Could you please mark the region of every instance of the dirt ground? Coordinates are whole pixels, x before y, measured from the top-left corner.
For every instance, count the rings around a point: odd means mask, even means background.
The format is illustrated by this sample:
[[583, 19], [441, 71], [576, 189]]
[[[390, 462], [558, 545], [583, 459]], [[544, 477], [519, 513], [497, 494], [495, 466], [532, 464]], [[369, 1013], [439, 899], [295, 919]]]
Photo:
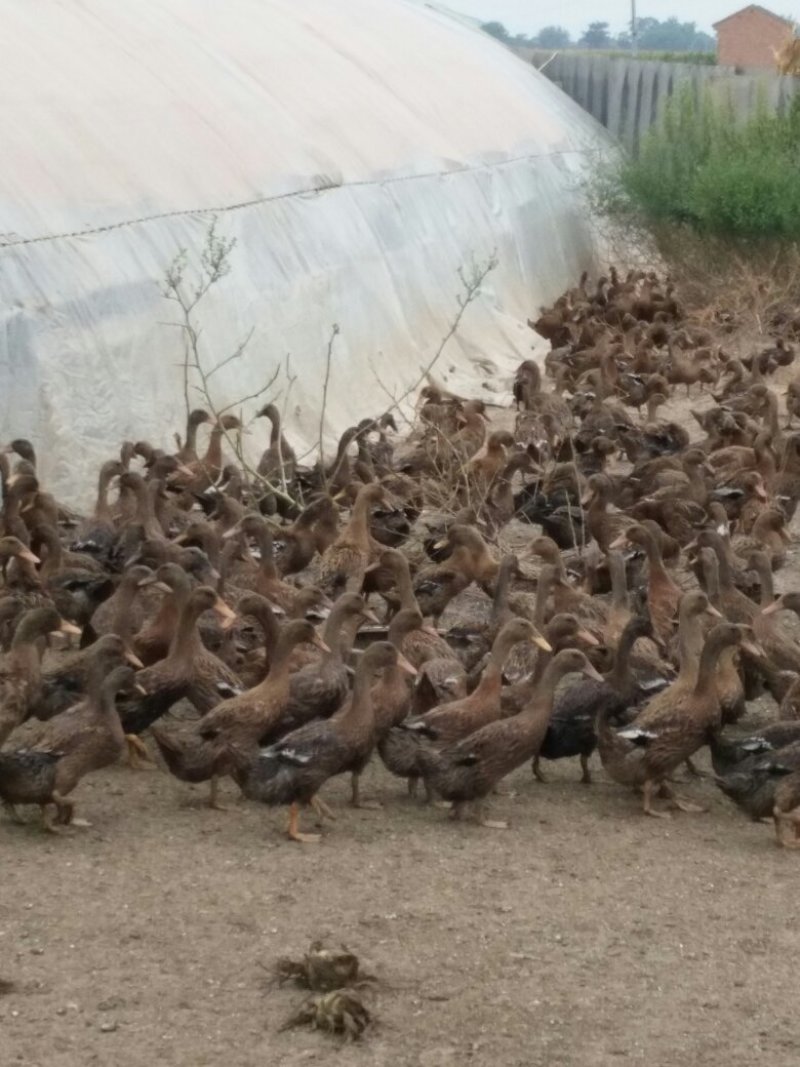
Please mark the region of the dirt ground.
[[[321, 1062], [376, 1067], [446, 1067], [466, 1063], [496, 1067], [585, 1067], [621, 1063], [796, 1067], [800, 1054], [795, 974], [800, 942], [794, 918], [800, 856], [776, 849], [771, 826], [749, 823], [706, 779], [684, 790], [710, 807], [707, 813], [659, 821], [642, 816], [638, 799], [605, 778], [595, 759], [595, 783], [581, 786], [577, 760], [546, 765], [549, 784], [537, 784], [526, 767], [503, 783], [514, 794], [494, 797], [493, 816], [511, 821], [506, 831], [451, 824], [445, 811], [408, 800], [402, 784], [374, 763], [364, 777], [365, 793], [383, 801], [383, 810], [353, 811], [346, 807], [347, 782], [331, 782], [324, 795], [340, 814], [318, 846], [299, 847], [283, 837], [284, 814], [240, 802], [229, 785], [230, 811], [223, 813], [204, 808], [205, 787], [189, 787], [160, 772], [116, 767], [85, 780], [75, 793], [79, 814], [94, 824], [60, 840], [1, 820], [0, 978], [15, 984], [0, 1000], [0, 1064], [30, 1067], [77, 1067], [91, 1064], [260, 1067]], [[360, 1044], [344, 1046], [320, 1033], [279, 1028], [304, 998], [296, 989], [269, 987], [267, 971], [281, 955], [300, 955], [317, 937], [348, 945], [380, 981], [367, 999], [377, 1023]], [[799, 586], [797, 557], [781, 574], [781, 588]], [[663, 413], [687, 417], [685, 402]]]

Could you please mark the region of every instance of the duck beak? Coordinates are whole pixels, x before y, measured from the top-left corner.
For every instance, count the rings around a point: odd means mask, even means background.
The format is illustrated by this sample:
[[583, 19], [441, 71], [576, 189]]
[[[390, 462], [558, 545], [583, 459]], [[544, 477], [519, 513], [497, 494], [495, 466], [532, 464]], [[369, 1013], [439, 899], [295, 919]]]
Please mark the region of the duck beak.
[[791, 535], [785, 527], [778, 530], [778, 533], [781, 539], [787, 544], [791, 544], [792, 540]]
[[761, 500], [765, 502], [768, 500], [768, 496], [763, 486], [759, 485], [755, 489], [756, 496]]
[[319, 635], [315, 634], [314, 638], [313, 638], [311, 643], [318, 647], [322, 651], [326, 653], [331, 651], [329, 647], [325, 642]]
[[580, 499], [580, 506], [584, 507], [588, 506], [591, 501], [593, 497], [593, 493], [587, 491]]
[[24, 547], [18, 554], [19, 558], [28, 562], [35, 564], [37, 564], [41, 562], [39, 557], [33, 553], [30, 549]]
[[143, 663], [132, 651], [126, 651], [124, 654], [125, 661], [131, 666], [138, 670], [145, 668]]
[[435, 542], [433, 546], [434, 550], [440, 550], [448, 545], [448, 541], [445, 537], [445, 539]]
[[238, 535], [240, 532], [239, 528], [236, 525], [223, 532], [221, 536], [223, 540], [229, 540]]
[[176, 536], [173, 540], [173, 544], [184, 545], [187, 541], [187, 535], [185, 532]]
[[147, 580], [139, 585], [151, 586], [154, 589], [166, 594], [170, 594], [173, 591], [169, 585], [162, 581], [158, 580], [153, 581], [151, 580]]
[[234, 623], [237, 617], [234, 611], [219, 597], [213, 606], [213, 610], [220, 620], [222, 630], [230, 629]]
[[584, 643], [594, 647], [598, 647], [600, 643], [598, 639], [588, 630], [582, 629], [577, 631], [576, 636], [581, 639]]
[[190, 478], [194, 477], [193, 471], [184, 464], [180, 464], [175, 468], [175, 473], [179, 473]]
[[375, 624], [379, 625], [380, 621], [373, 611], [371, 609], [365, 608], [361, 613], [364, 620], [371, 622]]
[[587, 664], [587, 666], [583, 669], [582, 673], [587, 677], [604, 684], [605, 680], [603, 677], [591, 664]]
[[752, 656], [759, 657], [763, 657], [765, 653], [762, 647], [753, 641], [745, 639], [741, 642], [740, 647]]
[[82, 632], [81, 628], [66, 620], [62, 620], [57, 630], [53, 632], [79, 636], [80, 636]]
[[624, 548], [628, 546], [628, 540], [626, 534], [622, 534], [609, 546], [611, 550], [616, 550]]
[[783, 609], [782, 598], [778, 597], [773, 603], [762, 609], [760, 614], [765, 615], [770, 615]]
[[724, 618], [723, 614], [716, 608], [709, 604], [706, 610], [707, 614], [715, 618], [722, 619]]
[[134, 683], [133, 690], [142, 696], [147, 696], [148, 694], [146, 689], [142, 685], [138, 683]]
[[421, 632], [437, 637], [439, 636], [437, 629], [433, 626], [428, 625], [424, 625], [420, 628]]
[[545, 652], [552, 652], [553, 649], [549, 642], [545, 639], [543, 635], [537, 632], [531, 637], [531, 643]]
[[397, 659], [397, 665], [405, 672], [413, 676], [417, 676], [418, 673], [416, 668], [411, 664], [405, 656], [398, 652]]

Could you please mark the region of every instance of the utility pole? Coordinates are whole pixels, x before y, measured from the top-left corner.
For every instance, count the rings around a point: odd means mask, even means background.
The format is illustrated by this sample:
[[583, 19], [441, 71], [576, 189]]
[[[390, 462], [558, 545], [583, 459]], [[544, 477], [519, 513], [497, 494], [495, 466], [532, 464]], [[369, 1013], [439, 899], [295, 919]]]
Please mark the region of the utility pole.
[[631, 33], [632, 53], [635, 57], [638, 53], [638, 27], [636, 9], [636, 0], [631, 0]]

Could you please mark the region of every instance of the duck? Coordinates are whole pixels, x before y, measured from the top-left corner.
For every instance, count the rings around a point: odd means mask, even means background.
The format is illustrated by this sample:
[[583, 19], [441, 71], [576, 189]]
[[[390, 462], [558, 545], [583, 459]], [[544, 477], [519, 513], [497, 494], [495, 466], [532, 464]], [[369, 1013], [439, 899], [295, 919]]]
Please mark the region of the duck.
[[93, 514], [82, 522], [75, 533], [71, 546], [73, 552], [83, 554], [104, 564], [109, 563], [116, 536], [116, 530], [113, 511], [108, 496], [112, 482], [123, 474], [125, 469], [121, 461], [115, 459], [107, 461], [101, 465], [98, 477], [97, 497]]
[[312, 501], [302, 510], [292, 525], [283, 527], [273, 532], [276, 566], [279, 574], [283, 577], [301, 572], [310, 564], [316, 553], [322, 554], [335, 539], [338, 526], [338, 514], [335, 503], [330, 497], [323, 495]]
[[618, 783], [643, 789], [643, 813], [662, 817], [670, 814], [652, 806], [656, 792], [665, 793], [671, 802], [682, 811], [697, 811], [699, 806], [678, 796], [668, 782], [669, 774], [707, 742], [709, 731], [720, 722], [720, 711], [716, 688], [716, 666], [724, 649], [745, 642], [750, 631], [741, 626], [721, 622], [708, 633], [703, 649], [694, 686], [687, 685], [684, 673], [669, 687], [651, 700], [628, 726], [617, 732], [603, 713], [597, 717], [598, 745], [604, 769]]
[[413, 590], [420, 609], [425, 617], [432, 616], [436, 628], [448, 604], [474, 581], [489, 584], [496, 578], [498, 565], [492, 558], [480, 533], [475, 529], [462, 525], [453, 525], [448, 530], [446, 540], [451, 549], [450, 554], [444, 562], [419, 569], [414, 579]]
[[211, 415], [205, 410], [201, 408], [188, 411], [185, 436], [182, 443], [178, 442], [178, 450], [175, 458], [183, 465], [198, 462], [197, 443], [197, 437], [200, 426], [213, 421]]
[[228, 605], [220, 600], [215, 590], [208, 586], [199, 586], [191, 592], [186, 601], [166, 657], [141, 671], [137, 676], [137, 687], [141, 692], [135, 699], [122, 705], [120, 711], [126, 734], [138, 735], [151, 726], [180, 699], [187, 698], [202, 716], [223, 700], [242, 691], [241, 680], [221, 660], [203, 646], [196, 625], [203, 611], [211, 610], [217, 613], [223, 623], [230, 625], [235, 619], [235, 615]]
[[[119, 665], [108, 673], [101, 659], [96, 658], [90, 681], [86, 700], [50, 720], [29, 750], [23, 750], [20, 760], [21, 765], [31, 767], [30, 753], [36, 753], [43, 757], [38, 766], [50, 763], [54, 757], [52, 786], [47, 797], [43, 792], [22, 802], [39, 804], [42, 809], [45, 829], [58, 833], [67, 825], [92, 825], [74, 819], [74, 803], [67, 797], [86, 775], [117, 762], [127, 752], [127, 740], [116, 709], [117, 694], [134, 686], [135, 671], [129, 665]], [[56, 807], [55, 819], [45, 813], [48, 803]], [[40, 786], [47, 784], [46, 777], [39, 782]]]
[[581, 769], [581, 783], [590, 784], [592, 779], [588, 761], [597, 746], [595, 724], [598, 714], [603, 714], [611, 721], [622, 724], [643, 701], [668, 685], [668, 679], [660, 677], [641, 680], [632, 675], [629, 661], [634, 644], [642, 637], [653, 637], [650, 620], [641, 616], [633, 616], [626, 625], [615, 652], [611, 670], [604, 676], [598, 673], [568, 687], [557, 695], [550, 720], [532, 769], [538, 781], [545, 781], [539, 763], [540, 759], [554, 760], [579, 756]]
[[409, 795], [415, 795], [418, 781], [422, 775], [421, 754], [422, 748], [431, 744], [438, 746], [458, 740], [484, 725], [500, 717], [502, 713], [501, 695], [503, 668], [512, 648], [519, 642], [531, 642], [547, 652], [552, 647], [530, 621], [522, 619], [513, 619], [502, 628], [494, 641], [488, 664], [484, 669], [478, 686], [467, 697], [435, 707], [421, 716], [408, 719], [387, 735], [380, 754], [387, 769], [394, 775], [409, 779]]
[[539, 687], [528, 705], [518, 715], [488, 723], [459, 740], [435, 750], [426, 750], [423, 760], [423, 771], [427, 788], [452, 803], [451, 817], [455, 820], [462, 820], [470, 804], [480, 825], [491, 828], [507, 828], [507, 823], [488, 819], [483, 810], [483, 802], [500, 780], [537, 754], [546, 732], [553, 706], [557, 683], [568, 674], [580, 673], [598, 682], [602, 678], [581, 651], [566, 648], [555, 655], [545, 670]]
[[180, 780], [192, 783], [210, 781], [209, 807], [223, 810], [218, 797], [219, 778], [233, 768], [230, 759], [230, 745], [253, 757], [257, 753], [260, 739], [274, 729], [287, 707], [290, 697], [290, 662], [292, 650], [304, 641], [315, 644], [324, 652], [330, 651], [310, 623], [304, 620], [294, 620], [286, 624], [280, 631], [267, 675], [258, 685], [220, 702], [199, 720], [170, 730], [157, 723], [151, 727], [151, 733], [170, 772]]
[[377, 622], [376, 618], [367, 607], [362, 597], [355, 593], [344, 593], [336, 600], [326, 621], [321, 640], [327, 651], [323, 651], [321, 657], [291, 674], [288, 699], [281, 715], [275, 722], [270, 731], [263, 734], [259, 741], [264, 745], [316, 718], [327, 718], [339, 708], [347, 697], [349, 686], [349, 669], [347, 664], [358, 629], [364, 622]]
[[[359, 769], [372, 750], [374, 723], [371, 691], [381, 673], [398, 663], [413, 675], [414, 670], [388, 641], [376, 641], [366, 650], [358, 663], [351, 698], [338, 714], [327, 720], [316, 720], [287, 735], [275, 744], [261, 751], [255, 761], [246, 761], [239, 757], [235, 776], [246, 797], [270, 805], [290, 805], [288, 832], [289, 840], [304, 844], [318, 843], [320, 836], [304, 833], [299, 829], [299, 805], [313, 805], [318, 792], [330, 778], [349, 771], [354, 773], [353, 783], [358, 781]], [[358, 803], [357, 787], [353, 785], [354, 802]], [[318, 810], [322, 811], [327, 807], [318, 803]]]
[[645, 550], [648, 562], [647, 604], [655, 636], [664, 643], [673, 635], [678, 608], [683, 591], [672, 578], [664, 565], [660, 542], [646, 526], [639, 524], [627, 528], [624, 534], [610, 546], [615, 549], [627, 546], [637, 546]]
[[41, 721], [46, 721], [80, 702], [87, 689], [92, 668], [96, 660], [101, 660], [111, 667], [126, 663], [138, 671], [143, 665], [136, 655], [126, 648], [121, 638], [115, 634], [111, 633], [100, 637], [90, 646], [67, 654], [54, 663], [42, 670], [40, 694], [31, 708], [31, 716]]
[[50, 633], [80, 634], [79, 628], [63, 619], [54, 607], [40, 607], [27, 610], [18, 621], [10, 649], [0, 664], [0, 745], [31, 715], [42, 695], [41, 646]]
[[280, 412], [275, 404], [271, 403], [264, 406], [257, 414], [257, 418], [266, 417], [271, 423], [269, 447], [263, 452], [256, 469], [258, 475], [267, 482], [277, 485], [285, 491], [294, 478], [297, 462], [295, 452], [282, 433], [282, 420]]
[[361, 587], [367, 567], [378, 556], [381, 549], [370, 535], [369, 526], [371, 508], [386, 502], [384, 488], [376, 482], [361, 487], [358, 491], [349, 522], [323, 554], [320, 566], [320, 581], [323, 587], [334, 592], [349, 591], [357, 592]]
[[144, 625], [146, 610], [142, 602], [142, 594], [144, 590], [156, 590], [157, 578], [151, 568], [142, 564], [135, 564], [126, 568], [119, 578], [115, 591], [93, 611], [88, 624], [90, 636], [96, 637], [114, 633], [122, 638], [128, 647], [132, 647], [133, 635]]
[[719, 789], [754, 821], [758, 821], [773, 817], [776, 801], [776, 791], [785, 778], [800, 769], [800, 744], [794, 743], [766, 753], [752, 754], [735, 765], [715, 774], [715, 783]]

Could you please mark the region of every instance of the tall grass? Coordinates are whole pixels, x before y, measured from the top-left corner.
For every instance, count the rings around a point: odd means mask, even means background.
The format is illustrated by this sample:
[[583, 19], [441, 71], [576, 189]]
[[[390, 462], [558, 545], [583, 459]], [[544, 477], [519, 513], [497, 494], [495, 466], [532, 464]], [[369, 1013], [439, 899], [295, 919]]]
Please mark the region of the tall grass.
[[800, 238], [800, 94], [796, 94], [786, 114], [775, 114], [762, 104], [748, 119], [738, 120], [731, 105], [707, 93], [697, 98], [688, 86], [672, 96], [659, 123], [644, 136], [637, 157], [622, 156], [600, 170], [593, 187], [595, 206], [607, 215], [633, 214], [647, 223], [684, 223], [701, 232], [732, 238]]

